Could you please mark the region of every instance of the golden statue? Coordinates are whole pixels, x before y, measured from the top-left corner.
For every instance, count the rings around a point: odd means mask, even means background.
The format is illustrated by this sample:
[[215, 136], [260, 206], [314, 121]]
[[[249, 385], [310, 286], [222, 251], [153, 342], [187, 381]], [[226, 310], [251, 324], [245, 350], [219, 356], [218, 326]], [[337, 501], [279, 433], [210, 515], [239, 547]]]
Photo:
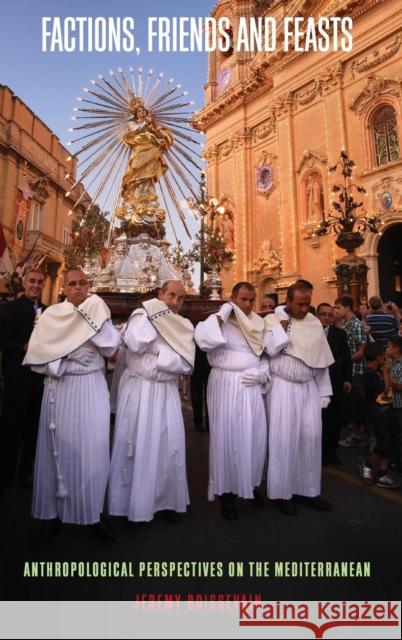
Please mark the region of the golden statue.
[[122, 195], [125, 205], [119, 217], [129, 218], [131, 226], [153, 225], [160, 221], [160, 207], [155, 189], [155, 185], [169, 169], [163, 157], [173, 142], [173, 137], [169, 129], [155, 123], [154, 119], [150, 116], [142, 101], [138, 97], [133, 97], [130, 104], [130, 109], [133, 115], [129, 122], [129, 130], [122, 138], [124, 144], [133, 150], [122, 180]]

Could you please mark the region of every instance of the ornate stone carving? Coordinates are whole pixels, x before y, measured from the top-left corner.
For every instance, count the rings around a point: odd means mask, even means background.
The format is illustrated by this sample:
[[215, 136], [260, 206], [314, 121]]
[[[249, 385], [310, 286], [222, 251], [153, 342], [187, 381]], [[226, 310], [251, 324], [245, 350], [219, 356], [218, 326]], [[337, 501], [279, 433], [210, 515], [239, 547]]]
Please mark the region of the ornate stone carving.
[[341, 85], [343, 81], [344, 68], [342, 62], [338, 60], [338, 62], [330, 66], [323, 70], [319, 77], [319, 81], [321, 86], [321, 91], [326, 94], [332, 87]]
[[232, 152], [233, 148], [233, 144], [232, 140], [228, 140], [223, 143], [219, 145], [219, 158], [224, 158], [229, 156]]
[[49, 179], [45, 176], [41, 176], [28, 183], [32, 192], [32, 197], [39, 202], [44, 203], [49, 196], [49, 192], [47, 188], [49, 185]]
[[402, 43], [402, 32], [399, 32], [392, 42], [379, 48], [375, 48], [364, 57], [352, 62], [351, 67], [352, 79], [357, 74], [363, 73], [376, 66], [386, 61], [398, 52]]
[[272, 113], [269, 118], [264, 121], [253, 128], [252, 132], [253, 136], [253, 141], [255, 142], [262, 139], [267, 138], [271, 133], [275, 132], [276, 127], [276, 123], [274, 114]]
[[203, 157], [208, 164], [210, 164], [214, 162], [218, 159], [219, 153], [217, 144], [206, 149], [203, 153]]
[[279, 254], [276, 250], [272, 248], [272, 243], [269, 239], [261, 242], [259, 254], [257, 258], [253, 263], [250, 269], [250, 273], [256, 272], [260, 272], [264, 270], [266, 272], [271, 271], [275, 271], [280, 270], [282, 262]]
[[291, 110], [294, 104], [294, 97], [292, 92], [288, 91], [280, 95], [275, 103], [275, 109], [276, 115], [287, 115]]
[[393, 176], [388, 176], [382, 178], [372, 186], [372, 205], [375, 212], [380, 216], [385, 216], [402, 211], [402, 178], [396, 178]]
[[350, 109], [354, 111], [360, 116], [371, 101], [386, 96], [390, 96], [399, 97], [400, 95], [401, 81], [388, 79], [370, 74], [368, 77], [366, 86], [354, 99], [349, 106]]
[[306, 167], [310, 169], [318, 165], [322, 165], [327, 163], [327, 157], [323, 156], [316, 152], [312, 150], [306, 149], [298, 165], [296, 170], [299, 175]]
[[317, 95], [321, 95], [321, 84], [322, 86], [321, 80], [317, 79], [305, 89], [298, 91], [294, 94], [296, 104], [303, 105], [301, 106], [308, 104], [314, 100]]
[[242, 148], [250, 142], [251, 142], [251, 128], [245, 126], [244, 128], [236, 132], [232, 139], [233, 148], [235, 152], [236, 151]]
[[276, 156], [264, 150], [261, 153], [255, 166], [256, 172], [256, 186], [257, 192], [267, 198], [269, 198], [276, 185], [275, 172], [275, 164]]

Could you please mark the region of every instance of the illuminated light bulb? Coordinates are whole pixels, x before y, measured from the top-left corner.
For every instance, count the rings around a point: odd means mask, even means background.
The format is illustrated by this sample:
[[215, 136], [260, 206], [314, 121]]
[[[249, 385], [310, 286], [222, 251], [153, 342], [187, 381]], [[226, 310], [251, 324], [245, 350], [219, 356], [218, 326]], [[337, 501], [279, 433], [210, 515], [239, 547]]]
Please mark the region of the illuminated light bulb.
[[76, 100], [81, 102], [82, 101], [82, 97], [77, 96], [79, 97], [75, 98], [78, 99]]
[[66, 159], [67, 162], [70, 162], [72, 159], [71, 155], [70, 157], [69, 155]]
[[70, 209], [67, 214], [69, 216], [71, 216], [73, 212], [74, 211]]
[[90, 81], [92, 85], [95, 85], [96, 84], [96, 80], [92, 79]]
[[89, 89], [86, 87], [84, 87], [83, 90], [85, 92], [89, 92]]
[[68, 172], [65, 176], [65, 180], [66, 179], [70, 178], [70, 174]]
[[70, 141], [69, 140], [66, 144], [66, 146], [71, 146], [72, 142]]
[[109, 74], [112, 76], [114, 76], [114, 74], [113, 70], [109, 70]]
[[148, 71], [148, 75], [151, 76], [153, 73], [153, 69], [151, 69]]
[[162, 78], [164, 74], [162, 73], [164, 72], [160, 72], [159, 76], [158, 77], [158, 78]]
[[129, 68], [130, 73], [133, 73], [134, 71], [134, 69], [131, 65]]
[[80, 110], [76, 107], [75, 106], [72, 110], [75, 112], [78, 112]]
[[69, 197], [71, 194], [70, 190], [69, 192], [68, 190], [65, 194], [65, 197]]
[[221, 205], [222, 206], [218, 206], [217, 209], [216, 209], [219, 214], [224, 214], [225, 212], [225, 207]]
[[98, 78], [102, 80], [104, 78], [102, 74], [98, 74]]
[[74, 130], [74, 128], [71, 128], [71, 127], [66, 130], [69, 132], [73, 132]]
[[120, 73], [124, 72], [122, 71], [124, 70], [120, 67], [118, 67], [119, 74]]

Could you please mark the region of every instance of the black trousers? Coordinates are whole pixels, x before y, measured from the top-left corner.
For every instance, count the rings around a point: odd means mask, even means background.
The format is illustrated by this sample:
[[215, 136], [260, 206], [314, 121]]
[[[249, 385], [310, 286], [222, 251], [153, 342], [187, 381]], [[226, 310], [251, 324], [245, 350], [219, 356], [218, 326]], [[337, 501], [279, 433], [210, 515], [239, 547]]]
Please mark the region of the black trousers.
[[18, 463], [18, 477], [22, 478], [32, 472], [35, 455], [43, 390], [43, 383], [44, 377], [31, 371], [28, 367], [20, 367], [15, 369], [3, 372], [4, 386], [0, 426], [0, 491], [12, 485], [14, 481]]
[[322, 454], [323, 458], [331, 459], [335, 457], [339, 441], [343, 418], [343, 395], [334, 395], [328, 407], [322, 411]]
[[207, 387], [209, 375], [211, 369], [208, 362], [206, 354], [197, 347], [196, 352], [194, 370], [190, 380], [190, 387], [191, 401], [193, 412], [193, 419], [195, 424], [202, 424], [203, 422], [205, 411], [205, 418], [206, 428], [209, 428], [207, 401]]

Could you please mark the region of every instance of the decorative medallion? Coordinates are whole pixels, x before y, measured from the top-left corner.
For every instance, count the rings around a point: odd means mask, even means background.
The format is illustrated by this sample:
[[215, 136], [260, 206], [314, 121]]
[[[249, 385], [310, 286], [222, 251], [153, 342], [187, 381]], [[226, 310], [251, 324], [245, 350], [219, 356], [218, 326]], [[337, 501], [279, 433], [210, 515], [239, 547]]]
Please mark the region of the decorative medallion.
[[220, 70], [220, 71], [218, 75], [218, 79], [217, 80], [219, 93], [223, 93], [229, 86], [231, 82], [232, 77], [232, 73], [230, 68], [229, 67], [225, 67]]
[[392, 194], [388, 191], [384, 191], [380, 196], [380, 203], [383, 209], [387, 210], [392, 208], [393, 203], [393, 199]]

